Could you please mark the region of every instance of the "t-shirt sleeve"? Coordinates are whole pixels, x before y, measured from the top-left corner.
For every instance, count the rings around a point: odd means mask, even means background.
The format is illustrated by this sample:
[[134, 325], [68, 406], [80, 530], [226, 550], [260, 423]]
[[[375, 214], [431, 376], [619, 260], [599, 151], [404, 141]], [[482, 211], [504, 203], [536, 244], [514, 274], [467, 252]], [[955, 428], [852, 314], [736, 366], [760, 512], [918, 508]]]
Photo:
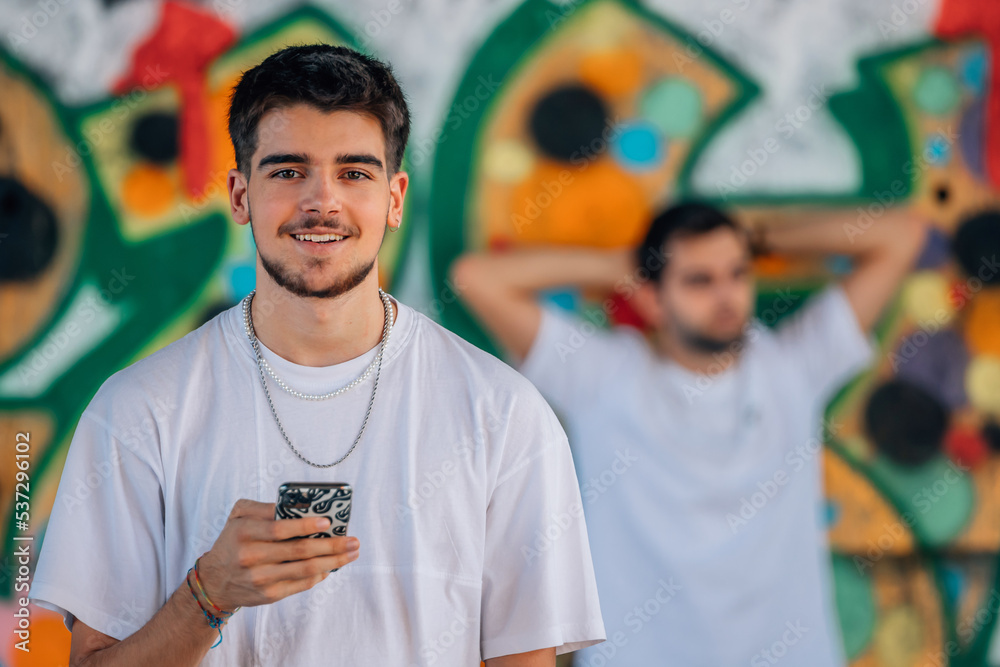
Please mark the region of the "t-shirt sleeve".
[[483, 660], [555, 646], [557, 655], [573, 651], [604, 641], [606, 635], [600, 609], [581, 497], [566, 435], [554, 414], [537, 392], [531, 392], [533, 406], [510, 420], [503, 462], [487, 507], [481, 618], [481, 653]]
[[127, 437], [128, 447], [101, 421], [85, 411], [80, 419], [69, 448], [52, 510], [43, 535], [36, 570], [28, 593], [31, 602], [61, 614], [70, 632], [77, 617], [94, 629], [122, 641], [141, 628], [165, 602], [164, 569], [164, 508], [158, 467], [147, 454], [142, 438]]
[[600, 327], [553, 304], [545, 303], [542, 307], [542, 316], [539, 329], [524, 360], [517, 366], [517, 370], [534, 384], [559, 414], [565, 416], [572, 409], [580, 410], [597, 399], [600, 391], [608, 383], [600, 381], [620, 368], [623, 349], [621, 335]]
[[877, 348], [876, 339], [862, 329], [842, 287], [838, 284], [828, 287], [813, 297], [798, 311], [778, 325], [776, 336], [781, 354], [793, 366], [803, 373], [814, 398], [825, 403], [848, 380], [872, 362]]

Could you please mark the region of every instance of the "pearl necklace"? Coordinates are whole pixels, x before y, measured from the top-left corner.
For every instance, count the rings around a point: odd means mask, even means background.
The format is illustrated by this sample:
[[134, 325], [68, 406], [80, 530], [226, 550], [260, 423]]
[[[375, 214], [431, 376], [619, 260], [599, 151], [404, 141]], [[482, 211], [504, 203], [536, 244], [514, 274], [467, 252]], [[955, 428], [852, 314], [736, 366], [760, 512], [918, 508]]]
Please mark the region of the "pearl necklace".
[[[309, 395], [292, 389], [278, 378], [262, 356], [252, 323], [251, 304], [256, 290], [251, 291], [243, 301], [243, 309], [245, 330], [255, 353], [261, 383], [271, 411], [281, 435], [289, 447], [298, 458], [314, 467], [322, 468], [331, 467], [343, 461], [353, 452], [366, 428], [375, 398], [384, 351], [389, 339], [392, 327], [392, 306], [387, 294], [379, 287], [379, 294], [385, 310], [385, 318], [382, 337], [377, 355], [364, 374], [344, 387], [324, 395]], [[340, 394], [361, 382], [369, 375], [373, 363], [377, 369], [370, 401], [360, 430], [348, 452], [334, 462], [327, 464], [317, 464], [305, 458], [292, 444], [279, 419], [265, 381], [265, 365], [268, 372], [283, 389], [294, 395], [307, 400], [320, 400]]]

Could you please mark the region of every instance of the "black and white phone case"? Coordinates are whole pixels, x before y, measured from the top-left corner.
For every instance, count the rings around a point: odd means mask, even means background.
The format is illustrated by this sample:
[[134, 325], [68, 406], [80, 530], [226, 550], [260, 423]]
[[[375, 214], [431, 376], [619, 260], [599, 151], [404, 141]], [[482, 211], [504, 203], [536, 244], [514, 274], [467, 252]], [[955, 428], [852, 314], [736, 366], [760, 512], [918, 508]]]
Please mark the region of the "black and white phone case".
[[351, 510], [352, 488], [348, 483], [297, 482], [283, 483], [279, 488], [275, 519], [301, 518], [313, 516], [328, 516], [331, 520], [331, 525], [327, 530], [308, 535], [303, 537], [321, 538], [346, 535]]

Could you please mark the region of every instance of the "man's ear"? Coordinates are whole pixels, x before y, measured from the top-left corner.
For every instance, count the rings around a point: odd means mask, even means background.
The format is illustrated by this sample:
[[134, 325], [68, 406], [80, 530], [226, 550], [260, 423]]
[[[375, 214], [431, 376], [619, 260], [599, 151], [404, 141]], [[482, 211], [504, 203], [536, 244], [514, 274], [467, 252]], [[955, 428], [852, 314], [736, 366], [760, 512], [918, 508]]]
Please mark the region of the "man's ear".
[[658, 293], [659, 285], [650, 279], [641, 283], [633, 293], [630, 301], [630, 305], [643, 321], [646, 326], [652, 328], [658, 328], [663, 325], [664, 317], [664, 310], [660, 302]]
[[228, 173], [227, 184], [232, 217], [237, 224], [244, 225], [249, 222], [248, 184], [244, 175], [237, 169], [230, 169]]
[[391, 227], [398, 228], [402, 221], [404, 200], [409, 181], [408, 173], [401, 171], [395, 173], [390, 181], [390, 202], [388, 218]]

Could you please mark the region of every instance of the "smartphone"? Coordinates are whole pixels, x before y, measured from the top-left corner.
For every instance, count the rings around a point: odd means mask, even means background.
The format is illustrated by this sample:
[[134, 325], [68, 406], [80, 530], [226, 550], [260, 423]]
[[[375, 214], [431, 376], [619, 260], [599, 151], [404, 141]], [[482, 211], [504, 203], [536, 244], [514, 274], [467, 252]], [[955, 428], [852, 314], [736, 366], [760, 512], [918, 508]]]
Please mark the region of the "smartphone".
[[[321, 482], [289, 482], [281, 485], [278, 490], [278, 498], [276, 504], [275, 519], [290, 519], [317, 516], [330, 517], [331, 523], [327, 530], [300, 537], [316, 538], [340, 536], [346, 536], [351, 509], [352, 489], [351, 484], [336, 482], [327, 483]], [[329, 572], [338, 571], [338, 567]]]

